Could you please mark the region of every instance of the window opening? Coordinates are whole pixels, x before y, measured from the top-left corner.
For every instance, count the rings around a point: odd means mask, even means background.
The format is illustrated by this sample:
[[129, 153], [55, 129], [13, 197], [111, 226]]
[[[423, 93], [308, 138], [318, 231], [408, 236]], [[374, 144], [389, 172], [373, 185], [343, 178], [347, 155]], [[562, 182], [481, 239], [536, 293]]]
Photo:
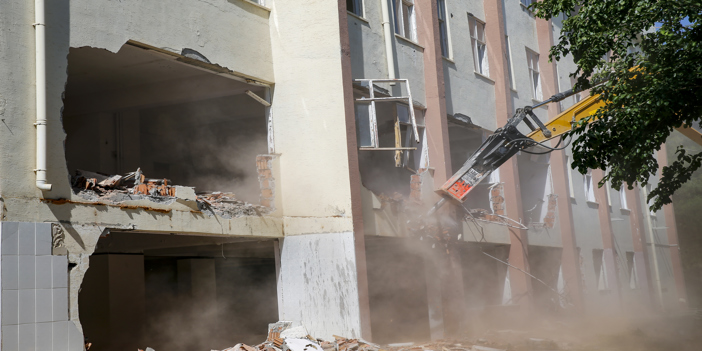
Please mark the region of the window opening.
[[568, 179], [569, 190], [570, 198], [573, 199], [575, 198], [574, 188], [574, 184], [573, 182], [571, 165], [572, 161], [572, 156], [568, 155], [567, 157], [566, 164], [566, 168]]
[[358, 16], [363, 17], [363, 0], [348, 0], [346, 1], [347, 7], [347, 11], [348, 11]]
[[588, 171], [584, 176], [584, 188], [586, 197], [586, 201], [591, 202], [596, 202], [593, 183], [592, 170], [588, 170]]
[[637, 278], [637, 272], [634, 252], [626, 252], [627, 264], [628, 268], [629, 280], [629, 288], [633, 290], [633, 289], [637, 289], [638, 285]]
[[[395, 167], [402, 167], [406, 164], [408, 155], [402, 156], [404, 151], [417, 150], [417, 147], [413, 146], [408, 142], [404, 147], [402, 140], [402, 126], [405, 125], [413, 137], [416, 144], [420, 143], [419, 131], [413, 106], [413, 101], [409, 84], [408, 79], [358, 79], [354, 81], [369, 89], [369, 97], [356, 98], [356, 117], [358, 121], [359, 139], [359, 150], [364, 151], [395, 151]], [[394, 119], [394, 145], [391, 147], [381, 147], [378, 129], [377, 106], [377, 102], [396, 102], [396, 115]], [[396, 83], [405, 84], [405, 88], [406, 96], [375, 97], [375, 83]]]
[[506, 48], [505, 55], [507, 60], [508, 66], [508, 71], [510, 88], [512, 89], [516, 89], [515, 87], [513, 70], [512, 63], [512, 57], [510, 41], [508, 36], [505, 36], [505, 42]]
[[623, 186], [619, 188], [620, 202], [620, 208], [623, 209], [627, 210], [629, 209], [628, 206], [626, 195], [625, 187]]
[[440, 40], [442, 56], [446, 57], [450, 57], [450, 51], [448, 38], [447, 21], [445, 0], [437, 0], [438, 16], [439, 27], [440, 33]]
[[521, 4], [527, 7], [531, 5], [533, 2], [533, 0], [520, 0]]
[[540, 101], [543, 99], [542, 96], [540, 75], [539, 68], [539, 55], [533, 51], [527, 48], [527, 62], [530, 75], [530, 79], [532, 90], [532, 95], [535, 100]]
[[393, 3], [395, 15], [395, 32], [399, 35], [412, 41], [416, 41], [416, 24], [414, 4], [414, 0], [397, 0]]
[[489, 77], [489, 66], [487, 54], [487, 49], [485, 39], [485, 23], [479, 20], [473, 16], [469, 14], [469, 23], [471, 40], [471, 44], [473, 52], [474, 64], [474, 68], [476, 72]]

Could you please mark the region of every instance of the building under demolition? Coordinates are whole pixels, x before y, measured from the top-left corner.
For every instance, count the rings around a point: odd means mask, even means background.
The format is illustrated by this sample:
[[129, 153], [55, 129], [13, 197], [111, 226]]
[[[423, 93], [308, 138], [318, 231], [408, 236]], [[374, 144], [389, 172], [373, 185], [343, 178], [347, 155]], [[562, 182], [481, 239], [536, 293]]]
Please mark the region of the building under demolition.
[[[492, 132], [503, 125], [515, 110], [572, 87], [573, 61], [548, 62], [548, 50], [559, 36], [560, 22], [537, 19], [527, 8], [529, 0], [346, 0], [86, 1], [8, 1], [0, 12], [0, 150], [2, 350], [82, 350], [87, 338], [95, 351], [153, 347], [157, 350], [224, 348], [240, 341], [254, 343], [264, 340], [268, 323], [280, 320], [301, 321], [314, 336], [327, 339], [337, 335], [381, 342], [439, 339], [536, 316], [597, 316], [684, 308], [686, 301], [672, 205], [650, 213], [644, 201], [646, 189], [597, 188], [603, 172], [580, 173], [569, 168], [569, 150], [540, 155], [519, 153], [474, 189], [464, 206], [444, 207], [441, 221], [428, 219], [419, 229], [411, 222], [440, 198], [435, 192]], [[578, 95], [534, 110], [544, 122], [581, 99]], [[665, 165], [665, 151], [657, 157]]]

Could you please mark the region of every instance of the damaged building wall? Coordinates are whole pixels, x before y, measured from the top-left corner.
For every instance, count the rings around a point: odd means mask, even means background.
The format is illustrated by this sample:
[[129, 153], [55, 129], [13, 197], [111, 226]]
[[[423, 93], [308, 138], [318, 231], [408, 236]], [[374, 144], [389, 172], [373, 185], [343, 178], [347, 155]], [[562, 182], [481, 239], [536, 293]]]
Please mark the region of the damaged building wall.
[[[47, 42], [48, 182], [54, 185], [52, 191], [42, 193], [34, 186], [35, 151], [34, 52], [34, 3], [15, 1], [0, 13], [0, 41], [2, 45], [0, 72], [6, 79], [0, 90], [0, 114], [5, 121], [0, 140], [1, 157], [0, 182], [3, 227], [9, 220], [27, 223], [60, 222], [68, 257], [64, 270], [71, 264], [66, 300], [69, 321], [63, 331], [55, 331], [54, 335], [66, 337], [66, 349], [79, 350], [82, 344], [78, 311], [78, 293], [83, 276], [89, 267], [88, 258], [94, 249], [97, 239], [105, 228], [149, 230], [163, 232], [190, 232], [244, 235], [266, 235], [274, 237], [282, 235], [282, 223], [274, 217], [264, 222], [261, 218], [217, 219], [200, 213], [193, 199], [184, 202], [157, 203], [147, 200], [128, 201], [121, 204], [95, 204], [77, 196], [71, 191], [63, 145], [65, 136], [62, 126], [62, 96], [67, 78], [67, 58], [70, 47], [88, 46], [116, 51], [129, 40], [137, 40], [179, 55], [184, 49], [193, 48], [216, 64], [261, 82], [273, 82], [273, 74], [268, 21], [268, 12], [243, 1], [222, 1], [212, 2], [181, 2], [175, 3], [110, 2], [97, 7], [93, 3], [72, 1], [47, 2], [46, 23]], [[47, 335], [40, 326], [29, 323], [23, 329], [32, 328], [34, 335], [20, 334], [22, 342], [34, 344]], [[12, 333], [4, 327], [3, 340], [9, 342]], [[250, 169], [255, 172], [255, 159], [251, 158]], [[3, 308], [3, 318], [12, 312]], [[70, 328], [72, 344], [68, 346]]]

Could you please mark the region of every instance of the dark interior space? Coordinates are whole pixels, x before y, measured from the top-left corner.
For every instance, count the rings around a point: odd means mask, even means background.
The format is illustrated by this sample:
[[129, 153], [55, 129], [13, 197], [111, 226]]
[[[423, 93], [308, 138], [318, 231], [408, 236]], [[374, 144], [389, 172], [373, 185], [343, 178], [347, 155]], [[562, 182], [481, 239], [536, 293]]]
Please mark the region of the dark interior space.
[[140, 168], [148, 178], [168, 179], [174, 184], [195, 186], [197, 191], [223, 191], [235, 193], [239, 199], [251, 202], [258, 202], [258, 185], [256, 175], [255, 156], [267, 153], [266, 107], [248, 95], [246, 90], [264, 98], [265, 88], [238, 81], [227, 75], [204, 69], [208, 65], [197, 60], [199, 66], [191, 65], [188, 60], [126, 44], [116, 53], [94, 48], [71, 48], [68, 57], [68, 78], [64, 99], [63, 123], [66, 134], [66, 155], [69, 172], [74, 173], [77, 169], [108, 174], [125, 174]]
[[417, 341], [426, 341], [430, 338], [427, 290], [424, 262], [422, 257], [412, 243], [411, 239], [379, 237], [366, 237], [366, 256], [368, 268], [368, 280], [373, 341], [377, 343], [387, 343]]
[[151, 347], [157, 350], [187, 350], [212, 348], [223, 349], [239, 342], [254, 344], [265, 340], [268, 324], [278, 318], [273, 241], [245, 241], [233, 238], [117, 232], [100, 239], [96, 253], [90, 257], [90, 267], [86, 273], [79, 296], [80, 318], [88, 341], [92, 343], [91, 350], [119, 350]]

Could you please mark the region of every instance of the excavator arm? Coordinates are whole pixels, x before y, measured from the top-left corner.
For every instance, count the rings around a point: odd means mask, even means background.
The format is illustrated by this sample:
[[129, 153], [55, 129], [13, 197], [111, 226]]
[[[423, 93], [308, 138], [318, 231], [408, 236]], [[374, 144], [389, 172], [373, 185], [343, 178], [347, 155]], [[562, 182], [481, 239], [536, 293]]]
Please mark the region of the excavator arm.
[[[605, 103], [596, 95], [590, 96], [567, 109], [551, 120], [544, 124], [533, 114], [532, 110], [546, 104], [560, 101], [578, 92], [569, 89], [568, 91], [556, 94], [547, 100], [538, 104], [518, 109], [515, 114], [504, 127], [495, 131], [449, 180], [442, 185], [438, 192], [445, 196], [430, 210], [429, 214], [434, 213], [448, 198], [462, 204], [465, 201], [469, 192], [486, 177], [519, 151], [530, 146], [558, 137], [571, 130], [575, 123], [595, 113]], [[677, 130], [702, 146], [702, 133], [689, 126], [683, 126]], [[526, 135], [522, 134], [516, 127], [523, 122], [532, 130]]]

